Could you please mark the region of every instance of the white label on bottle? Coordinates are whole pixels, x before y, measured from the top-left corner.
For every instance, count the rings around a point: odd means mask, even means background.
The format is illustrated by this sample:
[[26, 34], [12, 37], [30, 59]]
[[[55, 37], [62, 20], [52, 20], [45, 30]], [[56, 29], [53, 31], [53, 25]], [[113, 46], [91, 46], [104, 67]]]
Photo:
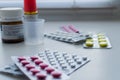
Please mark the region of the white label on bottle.
[[20, 25], [16, 24], [18, 25], [1, 25], [2, 38], [5, 39], [19, 39], [23, 38], [23, 24], [18, 24]]

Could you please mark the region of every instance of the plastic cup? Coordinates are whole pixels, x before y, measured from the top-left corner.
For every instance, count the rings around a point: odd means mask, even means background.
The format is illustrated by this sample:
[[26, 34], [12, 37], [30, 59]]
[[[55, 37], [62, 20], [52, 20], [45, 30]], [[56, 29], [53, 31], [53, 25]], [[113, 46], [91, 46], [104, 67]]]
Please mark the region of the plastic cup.
[[45, 20], [43, 19], [38, 19], [36, 20], [25, 20], [24, 23], [24, 34], [25, 44], [30, 45], [38, 45], [42, 43], [43, 43], [44, 33], [43, 35], [44, 31], [44, 26], [43, 28]]

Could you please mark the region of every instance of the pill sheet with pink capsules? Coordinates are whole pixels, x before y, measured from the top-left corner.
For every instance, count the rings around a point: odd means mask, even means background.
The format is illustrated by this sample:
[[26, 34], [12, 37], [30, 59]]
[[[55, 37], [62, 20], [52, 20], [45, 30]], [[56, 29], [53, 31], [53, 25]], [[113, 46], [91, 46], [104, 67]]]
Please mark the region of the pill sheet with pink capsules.
[[12, 56], [12, 59], [19, 69], [27, 76], [28, 76], [29, 79], [34, 80], [55, 80], [53, 79], [65, 80], [69, 79], [69, 75], [76, 71], [77, 70], [85, 65], [89, 62], [90, 62], [90, 59], [86, 56], [82, 55], [78, 55], [74, 53], [70, 54], [71, 53], [62, 52], [54, 51], [46, 50], [44, 51], [39, 53], [33, 56], [27, 56], [29, 57], [23, 56]]

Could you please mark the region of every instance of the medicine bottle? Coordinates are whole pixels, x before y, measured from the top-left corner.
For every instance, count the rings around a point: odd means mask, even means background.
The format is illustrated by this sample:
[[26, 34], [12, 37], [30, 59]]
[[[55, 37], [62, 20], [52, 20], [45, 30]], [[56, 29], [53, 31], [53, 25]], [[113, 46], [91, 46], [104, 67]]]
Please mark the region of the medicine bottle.
[[1, 30], [2, 42], [5, 43], [16, 43], [24, 41], [23, 34], [23, 9], [21, 8], [1, 8], [0, 11], [0, 21], [1, 25], [0, 26], [1, 26]]

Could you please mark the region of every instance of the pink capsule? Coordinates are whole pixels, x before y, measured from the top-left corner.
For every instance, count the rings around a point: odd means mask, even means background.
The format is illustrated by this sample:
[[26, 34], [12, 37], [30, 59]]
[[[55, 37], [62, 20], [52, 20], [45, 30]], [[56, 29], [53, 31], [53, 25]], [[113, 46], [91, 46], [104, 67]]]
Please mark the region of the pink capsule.
[[62, 74], [60, 72], [54, 71], [50, 74], [55, 78], [60, 78]]
[[33, 62], [37, 65], [39, 65], [41, 63], [43, 63], [43, 61], [38, 59]]
[[31, 59], [33, 61], [39, 58], [36, 56], [32, 56]]
[[18, 57], [19, 62], [24, 61], [22, 60], [26, 60], [26, 58], [24, 57]]
[[29, 71], [31, 71], [33, 75], [35, 75], [41, 71], [36, 69], [32, 69]]
[[45, 80], [46, 79], [46, 75], [44, 74], [39, 73], [37, 74], [36, 75], [37, 79], [40, 80]]
[[42, 69], [46, 69], [44, 68], [48, 67], [48, 65], [44, 63], [42, 63], [39, 65], [41, 68]]
[[46, 67], [48, 68], [45, 68], [46, 72], [49, 74], [54, 71], [54, 69], [50, 67]]
[[25, 66], [28, 71], [36, 67], [34, 66], [29, 64]]
[[31, 63], [25, 60], [20, 62], [22, 63], [21, 64], [24, 66], [28, 64], [29, 64]]

